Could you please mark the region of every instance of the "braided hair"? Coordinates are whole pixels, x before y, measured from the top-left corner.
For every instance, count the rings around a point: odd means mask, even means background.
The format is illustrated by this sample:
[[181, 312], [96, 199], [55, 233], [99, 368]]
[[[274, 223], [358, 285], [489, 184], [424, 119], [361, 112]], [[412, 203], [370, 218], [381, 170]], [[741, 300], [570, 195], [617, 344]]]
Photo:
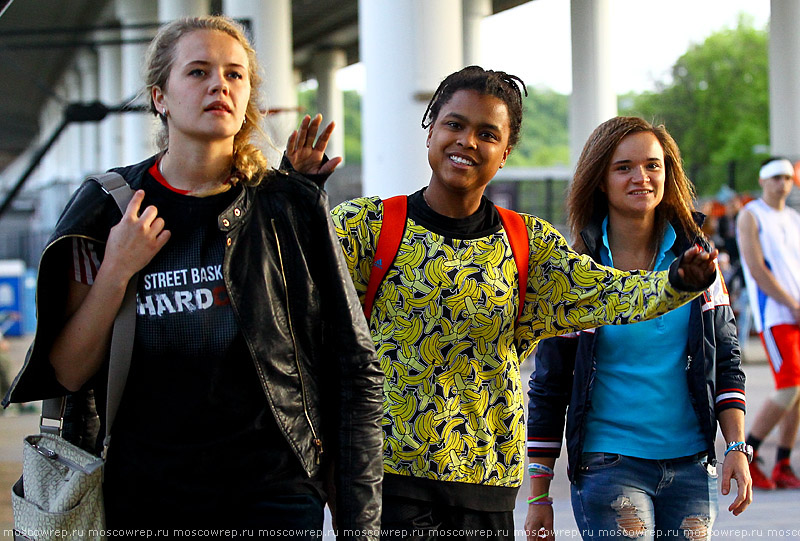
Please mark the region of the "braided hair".
[[478, 66], [469, 66], [451, 74], [442, 81], [429, 102], [422, 120], [422, 127], [426, 129], [434, 124], [442, 107], [447, 104], [456, 92], [460, 90], [472, 90], [501, 99], [507, 106], [510, 119], [510, 127], [509, 146], [514, 147], [518, 141], [522, 122], [523, 107], [522, 102], [523, 97], [528, 95], [524, 82], [518, 77], [502, 71], [486, 70]]

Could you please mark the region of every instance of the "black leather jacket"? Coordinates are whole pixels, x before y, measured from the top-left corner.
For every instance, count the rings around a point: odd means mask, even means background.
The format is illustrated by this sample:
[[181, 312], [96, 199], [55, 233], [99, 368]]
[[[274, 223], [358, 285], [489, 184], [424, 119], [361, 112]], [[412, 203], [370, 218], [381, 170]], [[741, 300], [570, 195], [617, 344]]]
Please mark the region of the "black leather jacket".
[[[323, 465], [333, 463], [336, 489], [336, 520], [342, 537], [377, 538], [381, 506], [382, 460], [382, 434], [381, 430], [383, 374], [330, 220], [326, 193], [318, 185], [294, 171], [278, 170], [267, 175], [257, 187], [247, 186], [218, 219], [219, 227], [228, 237], [223, 264], [224, 279], [237, 319], [255, 363], [266, 398], [285, 437], [309, 476], [319, 475]], [[104, 242], [110, 228], [121, 218], [118, 208], [95, 181], [87, 181], [78, 189], [67, 206], [41, 258], [37, 288], [38, 323], [35, 339], [24, 365], [5, 398], [4, 405], [65, 395], [65, 390], [57, 383], [47, 357], [50, 346], [63, 321], [66, 278], [53, 270], [69, 244], [60, 241], [79, 235]], [[117, 170], [133, 188], [138, 188], [154, 157], [139, 164]]]

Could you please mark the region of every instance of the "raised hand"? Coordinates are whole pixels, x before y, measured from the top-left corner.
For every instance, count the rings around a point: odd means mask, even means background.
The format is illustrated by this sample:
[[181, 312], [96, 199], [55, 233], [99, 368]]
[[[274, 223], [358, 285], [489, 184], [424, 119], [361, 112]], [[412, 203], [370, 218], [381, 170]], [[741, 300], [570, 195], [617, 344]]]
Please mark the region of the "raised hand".
[[716, 259], [719, 253], [717, 249], [707, 252], [695, 245], [685, 251], [682, 258], [677, 272], [686, 285], [697, 291], [706, 288], [711, 281], [716, 271]]
[[334, 157], [323, 163], [324, 152], [336, 124], [330, 122], [317, 139], [317, 133], [322, 123], [322, 115], [318, 114], [312, 119], [309, 115], [305, 115], [298, 129], [292, 132], [287, 143], [286, 154], [294, 169], [302, 174], [331, 174], [342, 161], [342, 157]]

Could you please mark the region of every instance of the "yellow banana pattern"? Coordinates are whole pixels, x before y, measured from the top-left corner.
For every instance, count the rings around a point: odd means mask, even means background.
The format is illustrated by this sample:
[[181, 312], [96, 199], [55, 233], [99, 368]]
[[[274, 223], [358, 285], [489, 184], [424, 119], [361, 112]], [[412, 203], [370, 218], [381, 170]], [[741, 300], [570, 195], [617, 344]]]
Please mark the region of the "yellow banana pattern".
[[[564, 238], [548, 223], [531, 215], [522, 215], [528, 227], [530, 251], [525, 304], [519, 323], [515, 322], [519, 300], [517, 270], [505, 231], [474, 240], [448, 238], [428, 230], [409, 219], [398, 254], [376, 295], [369, 325], [385, 377], [384, 390], [384, 470], [390, 473], [447, 481], [513, 487], [520, 486], [523, 476], [525, 426], [519, 360], [531, 353], [539, 339], [607, 324], [639, 321], [662, 314], [694, 298], [698, 293], [677, 292], [669, 283], [665, 272], [648, 275], [618, 271], [598, 264], [570, 250]], [[382, 201], [374, 196], [345, 202], [333, 209], [332, 217], [356, 289], [363, 303], [382, 221]]]

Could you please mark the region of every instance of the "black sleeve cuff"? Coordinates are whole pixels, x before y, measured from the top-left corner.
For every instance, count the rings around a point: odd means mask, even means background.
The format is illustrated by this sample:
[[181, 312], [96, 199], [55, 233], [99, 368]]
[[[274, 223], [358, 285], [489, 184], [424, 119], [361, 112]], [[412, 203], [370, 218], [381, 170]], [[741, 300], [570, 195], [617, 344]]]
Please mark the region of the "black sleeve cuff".
[[674, 260], [670, 266], [668, 278], [671, 285], [676, 289], [680, 291], [690, 292], [699, 291], [703, 291], [709, 288], [713, 284], [716, 279], [716, 270], [711, 276], [709, 280], [698, 289], [687, 283], [679, 276], [678, 269], [684, 257], [682, 253], [679, 257]]
[[[310, 174], [297, 172], [292, 165], [285, 152], [284, 151], [279, 169], [289, 172], [294, 172], [300, 174], [320, 187], [320, 189], [324, 189], [325, 183], [332, 173], [318, 174]], [[325, 153], [322, 159], [323, 166], [330, 159]]]

